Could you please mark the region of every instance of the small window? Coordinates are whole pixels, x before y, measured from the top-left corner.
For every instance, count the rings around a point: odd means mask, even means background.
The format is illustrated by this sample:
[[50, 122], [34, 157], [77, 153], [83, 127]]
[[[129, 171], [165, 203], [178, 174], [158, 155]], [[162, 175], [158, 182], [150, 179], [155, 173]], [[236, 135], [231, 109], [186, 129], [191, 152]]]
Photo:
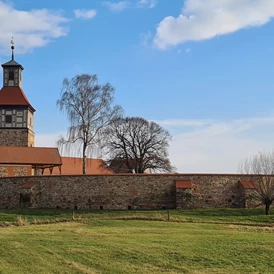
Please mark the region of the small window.
[[8, 123], [12, 123], [12, 116], [10, 115], [6, 115], [5, 118], [5, 122]]
[[11, 70], [9, 72], [9, 80], [14, 80], [14, 72], [15, 71]]

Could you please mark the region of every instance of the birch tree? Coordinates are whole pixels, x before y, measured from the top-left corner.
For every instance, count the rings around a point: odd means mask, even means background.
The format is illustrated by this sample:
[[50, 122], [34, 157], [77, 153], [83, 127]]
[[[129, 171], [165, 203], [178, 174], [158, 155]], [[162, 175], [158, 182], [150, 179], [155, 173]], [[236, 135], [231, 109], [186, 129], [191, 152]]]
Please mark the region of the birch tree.
[[61, 137], [58, 141], [58, 146], [69, 152], [73, 147], [79, 148], [82, 154], [83, 164], [83, 174], [86, 174], [86, 162], [87, 152], [91, 151], [99, 144], [100, 140], [99, 136], [103, 128], [104, 128], [114, 119], [119, 118], [122, 113], [122, 107], [113, 104], [114, 98], [114, 89], [111, 84], [107, 83], [103, 85], [98, 84], [98, 79], [97, 75], [83, 74], [81, 75], [77, 75], [71, 79], [65, 78], [63, 82], [60, 99], [57, 101], [57, 105], [60, 111], [65, 113], [69, 121], [69, 126], [67, 132], [67, 138]]

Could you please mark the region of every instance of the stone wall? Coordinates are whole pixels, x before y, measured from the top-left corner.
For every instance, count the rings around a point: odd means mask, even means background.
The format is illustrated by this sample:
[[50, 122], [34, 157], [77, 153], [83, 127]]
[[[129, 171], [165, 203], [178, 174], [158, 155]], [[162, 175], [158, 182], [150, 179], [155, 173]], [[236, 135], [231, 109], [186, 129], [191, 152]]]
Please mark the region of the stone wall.
[[25, 166], [27, 165], [21, 166], [15, 165], [0, 165], [0, 177], [18, 176], [31, 176], [32, 174], [32, 167], [30, 166]]
[[[21, 207], [22, 198], [29, 194], [28, 206], [38, 208], [56, 208], [99, 209], [172, 209], [177, 208], [234, 207], [245, 207], [242, 188], [239, 183], [237, 175], [222, 175], [166, 174], [151, 174], [147, 175], [139, 174], [122, 174], [117, 175], [96, 175], [62, 176], [37, 176], [0, 178], [0, 207], [5, 208]], [[178, 195], [176, 188], [176, 180], [192, 180], [192, 185], [191, 189], [185, 190], [185, 194]]]
[[198, 208], [201, 204], [203, 208], [204, 207], [245, 207], [243, 202], [244, 198], [242, 194], [242, 188], [240, 184], [238, 175], [212, 175], [202, 176], [196, 175], [191, 177], [193, 185], [192, 192], [192, 196], [189, 202], [190, 204], [189, 208]]
[[29, 138], [28, 134], [29, 130], [27, 129], [0, 129], [0, 145], [3, 146], [29, 146]]
[[258, 199], [257, 192], [252, 189], [244, 189], [244, 198], [245, 196], [244, 203], [244, 207], [247, 208], [251, 208], [264, 207], [261, 200]]

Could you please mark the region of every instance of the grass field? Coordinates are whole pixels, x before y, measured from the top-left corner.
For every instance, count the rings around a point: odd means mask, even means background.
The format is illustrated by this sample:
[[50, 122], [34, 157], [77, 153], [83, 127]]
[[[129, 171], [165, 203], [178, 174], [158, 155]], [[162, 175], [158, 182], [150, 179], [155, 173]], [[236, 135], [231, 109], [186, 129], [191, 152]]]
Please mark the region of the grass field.
[[[205, 210], [175, 211], [170, 211], [168, 222], [168, 211], [135, 211], [113, 212], [99, 211], [95, 212], [75, 211], [75, 222], [54, 222], [60, 220], [71, 220], [73, 212], [65, 210], [0, 210], [0, 224], [15, 224], [0, 228], [0, 273], [124, 273], [267, 273], [274, 273], [274, 237], [273, 216], [263, 216], [264, 211], [259, 209], [253, 210], [229, 209]], [[50, 224], [30, 225], [35, 219], [35, 223], [44, 222], [53, 222]]]

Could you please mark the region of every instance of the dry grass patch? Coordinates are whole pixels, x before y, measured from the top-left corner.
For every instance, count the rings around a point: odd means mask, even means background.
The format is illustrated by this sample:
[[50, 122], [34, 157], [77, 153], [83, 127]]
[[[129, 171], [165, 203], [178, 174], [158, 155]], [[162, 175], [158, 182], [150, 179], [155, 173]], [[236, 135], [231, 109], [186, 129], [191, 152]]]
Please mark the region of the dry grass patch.
[[93, 271], [83, 265], [80, 264], [74, 261], [70, 261], [72, 262], [68, 262], [68, 264], [72, 269], [80, 271], [81, 273], [90, 274], [98, 274], [98, 272]]
[[261, 225], [252, 226], [236, 225], [233, 224], [225, 226], [226, 228], [234, 230], [241, 231], [258, 232], [268, 232], [272, 233], [274, 232], [274, 228], [273, 226], [269, 226]]
[[21, 217], [23, 216], [18, 216], [17, 219], [17, 224], [20, 226], [24, 226], [29, 225], [29, 223], [26, 218]]

